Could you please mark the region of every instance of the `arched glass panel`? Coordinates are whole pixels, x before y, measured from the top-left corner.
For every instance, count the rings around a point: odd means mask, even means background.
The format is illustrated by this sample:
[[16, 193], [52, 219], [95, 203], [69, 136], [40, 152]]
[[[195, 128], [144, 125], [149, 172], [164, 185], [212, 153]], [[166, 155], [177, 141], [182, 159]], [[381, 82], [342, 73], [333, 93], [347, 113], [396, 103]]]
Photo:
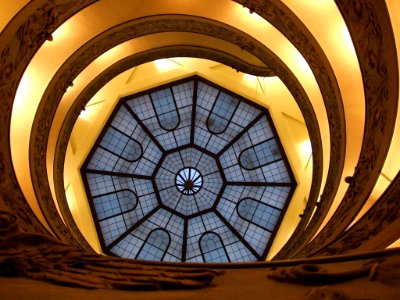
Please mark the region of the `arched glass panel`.
[[167, 251], [170, 244], [171, 240], [170, 236], [167, 230], [160, 228], [152, 230], [146, 239], [138, 253], [136, 257], [138, 259], [148, 260], [161, 261], [164, 257]]
[[250, 147], [242, 151], [239, 156], [239, 163], [242, 168], [249, 170], [251, 170], [262, 167], [269, 164], [273, 163], [282, 159], [276, 140], [274, 138], [270, 138], [270, 139]]
[[93, 200], [97, 216], [100, 221], [126, 213], [135, 209], [138, 203], [138, 197], [133, 191], [129, 190], [122, 190], [114, 192], [105, 194], [93, 197]]
[[222, 240], [220, 236], [213, 232], [205, 232], [201, 237], [199, 243], [202, 256], [204, 262], [230, 262], [230, 260]]
[[154, 107], [158, 121], [160, 125], [164, 130], [171, 131], [177, 128], [180, 122], [180, 119], [175, 99], [171, 88], [167, 88], [160, 91], [154, 92], [150, 94], [150, 97]]
[[136, 140], [132, 138], [120, 131], [111, 126], [110, 126], [104, 136], [100, 144], [103, 149], [114, 154], [127, 161], [132, 162], [136, 161], [142, 157], [143, 151], [141, 145]]
[[229, 95], [222, 92], [219, 92], [215, 101], [212, 109], [207, 119], [207, 126], [210, 131], [215, 134], [219, 134], [225, 131], [231, 121], [234, 114], [239, 104], [239, 100]]
[[240, 200], [237, 206], [237, 212], [240, 217], [245, 220], [253, 224], [270, 232], [272, 232], [276, 224], [281, 212], [280, 210], [271, 206], [251, 198], [245, 198]]

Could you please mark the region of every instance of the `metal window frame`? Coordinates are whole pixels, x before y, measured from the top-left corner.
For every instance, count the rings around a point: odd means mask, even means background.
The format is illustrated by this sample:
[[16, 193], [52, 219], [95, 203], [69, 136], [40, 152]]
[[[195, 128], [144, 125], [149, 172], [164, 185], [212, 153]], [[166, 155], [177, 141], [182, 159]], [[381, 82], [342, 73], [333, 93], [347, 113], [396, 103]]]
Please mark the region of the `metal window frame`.
[[[296, 187], [296, 182], [281, 144], [275, 128], [267, 109], [253, 102], [231, 92], [197, 75], [189, 77], [150, 89], [136, 94], [123, 97], [117, 105], [96, 142], [82, 166], [81, 171], [83, 181], [89, 200], [89, 202], [102, 248], [105, 254], [113, 255], [112, 248], [118, 244], [137, 228], [155, 214], [159, 209], [163, 209], [183, 219], [183, 228], [182, 251], [181, 261], [184, 262], [187, 258], [187, 248], [188, 224], [190, 219], [213, 212], [232, 233], [249, 251], [258, 260], [264, 260], [272, 243], [274, 237], [279, 226]], [[162, 163], [166, 156], [176, 151], [179, 151], [188, 147], [192, 147], [211, 157], [215, 160], [222, 179], [222, 186], [212, 207], [208, 209], [186, 216], [164, 205], [161, 200], [155, 179], [155, 177]], [[95, 174], [126, 177], [148, 180], [151, 182], [157, 202], [157, 205], [137, 222], [131, 226], [122, 234], [106, 247], [99, 225], [99, 221], [95, 212], [90, 189], [86, 180], [86, 174]], [[266, 248], [262, 255], [258, 254], [237, 230], [221, 214], [217, 208], [220, 200], [223, 196], [225, 189], [228, 185], [255, 186], [285, 186], [290, 188], [287, 198], [270, 239]], [[115, 117], [122, 105], [161, 152], [161, 157], [150, 176], [143, 175], [92, 169], [87, 168], [89, 162], [107, 129]], [[279, 148], [281, 157], [285, 164], [290, 180], [290, 182], [263, 182], [227, 181], [220, 161], [220, 157], [251, 129], [257, 122], [261, 120], [265, 115]], [[174, 98], [174, 104], [179, 116], [178, 106], [172, 88], [175, 86], [193, 81], [193, 86], [190, 137], [189, 143], [169, 150], [164, 149], [159, 141], [157, 136], [154, 136], [130, 106], [127, 102], [139, 97], [150, 94], [151, 92], [169, 88]], [[242, 102], [255, 108], [259, 111], [249, 123], [221, 149], [216, 154], [195, 144], [195, 137], [197, 126], [195, 117], [198, 104], [197, 102], [199, 82], [217, 89], [238, 99], [238, 103], [235, 109], [235, 113]], [[178, 126], [170, 132], [172, 132], [180, 127]], [[231, 122], [235, 114], [233, 114], [232, 114]], [[237, 156], [238, 164], [239, 160]]]

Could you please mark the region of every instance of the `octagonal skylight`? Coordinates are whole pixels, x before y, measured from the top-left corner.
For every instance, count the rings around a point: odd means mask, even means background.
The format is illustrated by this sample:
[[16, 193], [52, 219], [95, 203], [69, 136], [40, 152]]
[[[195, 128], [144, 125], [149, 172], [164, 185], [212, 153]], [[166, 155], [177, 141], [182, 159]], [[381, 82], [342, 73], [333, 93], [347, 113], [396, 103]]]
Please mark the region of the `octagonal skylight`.
[[81, 169], [82, 174], [100, 240], [104, 252], [126, 258], [178, 262], [239, 262], [265, 260], [268, 251], [296, 185], [295, 181], [273, 125], [267, 109], [247, 100], [197, 76], [189, 78], [121, 99]]

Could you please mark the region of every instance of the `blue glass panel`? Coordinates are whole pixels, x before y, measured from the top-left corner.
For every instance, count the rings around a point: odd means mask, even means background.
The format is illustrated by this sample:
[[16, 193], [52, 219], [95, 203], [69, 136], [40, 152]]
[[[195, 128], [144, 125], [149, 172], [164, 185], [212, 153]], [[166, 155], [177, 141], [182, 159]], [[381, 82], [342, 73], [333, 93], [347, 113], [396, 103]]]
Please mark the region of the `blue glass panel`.
[[199, 243], [200, 243], [200, 248], [204, 262], [228, 262], [230, 261], [225, 248], [222, 240], [219, 235], [213, 232], [207, 232], [201, 236]]
[[93, 197], [93, 200], [97, 216], [99, 220], [103, 220], [132, 210], [137, 206], [138, 202], [137, 195], [133, 192], [129, 190], [123, 190], [114, 192]]
[[219, 134], [225, 131], [230, 123], [239, 103], [239, 100], [233, 97], [222, 92], [220, 92], [207, 119], [207, 124], [208, 128], [211, 132], [215, 134]]
[[239, 216], [243, 219], [259, 227], [271, 232], [274, 228], [277, 222], [280, 215], [280, 210], [275, 208], [271, 206], [250, 198], [246, 198], [241, 200], [240, 200], [237, 206], [237, 211]]
[[271, 138], [263, 142], [248, 148], [244, 150], [240, 153], [239, 160], [241, 167], [248, 170], [252, 170], [264, 166], [282, 159], [280, 152], [275, 139]]
[[161, 261], [165, 255], [168, 249], [171, 240], [168, 232], [164, 229], [159, 228], [150, 232], [150, 233], [143, 245], [136, 258], [138, 259], [149, 260]]
[[151, 93], [151, 97], [154, 108], [155, 109], [160, 126], [165, 130], [170, 131], [175, 129], [178, 127], [180, 120], [179, 115], [173, 94], [172, 93], [170, 88], [168, 88], [163, 90]]
[[117, 130], [112, 127], [109, 127], [102, 140], [100, 146], [106, 150], [122, 158], [127, 161], [132, 162], [137, 161], [141, 157], [143, 152], [140, 144], [134, 139]]

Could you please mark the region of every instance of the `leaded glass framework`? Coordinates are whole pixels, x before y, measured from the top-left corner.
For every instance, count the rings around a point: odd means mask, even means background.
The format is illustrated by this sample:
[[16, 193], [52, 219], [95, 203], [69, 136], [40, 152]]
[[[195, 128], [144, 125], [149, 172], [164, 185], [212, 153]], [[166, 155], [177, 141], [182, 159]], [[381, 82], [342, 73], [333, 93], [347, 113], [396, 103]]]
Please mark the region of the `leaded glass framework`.
[[178, 262], [240, 262], [264, 260], [295, 188], [296, 183], [280, 142], [266, 108], [259, 106], [198, 76], [189, 78], [121, 99], [99, 137], [81, 169], [83, 179], [104, 253], [126, 258]]

